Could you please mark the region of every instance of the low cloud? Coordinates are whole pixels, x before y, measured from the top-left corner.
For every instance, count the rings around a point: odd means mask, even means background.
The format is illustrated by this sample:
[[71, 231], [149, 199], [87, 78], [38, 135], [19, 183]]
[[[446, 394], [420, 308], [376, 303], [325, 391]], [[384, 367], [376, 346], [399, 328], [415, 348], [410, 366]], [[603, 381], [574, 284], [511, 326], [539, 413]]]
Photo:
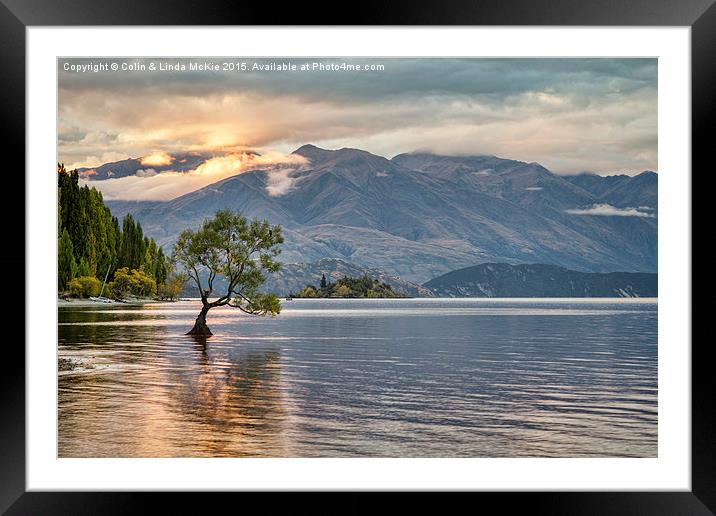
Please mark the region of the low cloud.
[[268, 194], [273, 197], [279, 197], [288, 193], [294, 189], [299, 179], [300, 178], [294, 177], [295, 169], [289, 168], [291, 169], [282, 169], [270, 171], [267, 174], [267, 184], [266, 189]]
[[[205, 161], [195, 169], [187, 172], [167, 171], [158, 173], [153, 169], [140, 169], [132, 176], [95, 181], [82, 181], [83, 183], [96, 188], [101, 191], [107, 200], [169, 200], [191, 192], [229, 177], [251, 170], [268, 170], [270, 175], [282, 170], [294, 171], [308, 162], [305, 157], [298, 155], [287, 155], [273, 152], [261, 155], [246, 153], [235, 153], [209, 159]], [[274, 190], [278, 196], [289, 190], [293, 180], [287, 172], [286, 179], [280, 176], [274, 180]]]
[[151, 177], [155, 175], [157, 175], [157, 171], [154, 169], [149, 168], [147, 169], [138, 169], [135, 174], [138, 177]]
[[589, 208], [583, 209], [572, 209], [564, 210], [568, 213], [578, 215], [607, 216], [629, 216], [649, 218], [655, 218], [655, 214], [642, 211], [645, 208], [633, 208], [629, 207], [625, 208], [620, 208], [607, 204], [596, 204]]

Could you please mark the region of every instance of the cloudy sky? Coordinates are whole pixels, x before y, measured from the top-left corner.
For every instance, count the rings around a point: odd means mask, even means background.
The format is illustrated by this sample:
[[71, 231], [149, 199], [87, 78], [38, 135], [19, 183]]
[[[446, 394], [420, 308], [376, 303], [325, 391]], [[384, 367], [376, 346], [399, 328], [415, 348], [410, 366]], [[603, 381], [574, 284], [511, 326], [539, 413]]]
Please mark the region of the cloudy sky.
[[[110, 161], [184, 151], [205, 151], [242, 156], [241, 151], [250, 150], [280, 158], [307, 142], [326, 148], [357, 147], [389, 158], [402, 152], [425, 151], [447, 154], [485, 154], [540, 163], [558, 174], [588, 171], [604, 174], [657, 171], [657, 59], [640, 59], [290, 59], [213, 58], [207, 59], [75, 59], [58, 61], [59, 75], [58, 159], [70, 168], [96, 166]], [[247, 70], [191, 71], [189, 63], [221, 63], [245, 63]], [[315, 70], [313, 63], [384, 66], [373, 71]], [[274, 63], [296, 64], [297, 71], [251, 70], [254, 64], [265, 66]], [[162, 69], [180, 64], [188, 69], [175, 71]], [[123, 63], [138, 70], [121, 70]], [[117, 63], [120, 69], [112, 72], [111, 63]]]

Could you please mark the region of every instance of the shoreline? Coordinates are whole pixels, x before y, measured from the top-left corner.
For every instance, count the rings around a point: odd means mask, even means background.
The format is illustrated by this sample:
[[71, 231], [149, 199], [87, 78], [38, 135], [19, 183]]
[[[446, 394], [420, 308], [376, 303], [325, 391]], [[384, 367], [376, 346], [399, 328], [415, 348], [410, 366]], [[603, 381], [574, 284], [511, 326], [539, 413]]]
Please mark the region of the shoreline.
[[[580, 297], [576, 298], [544, 297], [451, 297], [412, 297], [410, 298], [296, 298], [290, 299], [280, 298], [281, 302], [326, 300], [337, 301], [364, 301], [407, 300], [419, 302], [439, 301], [444, 302], [456, 302], [469, 300], [478, 301], [504, 303], [519, 303], [546, 302], [563, 303], [567, 302], [578, 303], [639, 303], [654, 304], [658, 303], [658, 297]], [[201, 298], [181, 298], [173, 301], [149, 299], [134, 299], [122, 302], [113, 300], [108, 303], [99, 302], [86, 299], [73, 299], [67, 300], [58, 298], [57, 307], [68, 307], [73, 306], [77, 307], [116, 306], [139, 306], [147, 304], [154, 304], [188, 302], [198, 302]]]
[[67, 299], [57, 298], [57, 306], [75, 306], [79, 307], [90, 306], [137, 306], [147, 304], [167, 303], [172, 301], [161, 301], [153, 299], [133, 299], [125, 301], [120, 301], [112, 300], [109, 302], [94, 301], [89, 299]]

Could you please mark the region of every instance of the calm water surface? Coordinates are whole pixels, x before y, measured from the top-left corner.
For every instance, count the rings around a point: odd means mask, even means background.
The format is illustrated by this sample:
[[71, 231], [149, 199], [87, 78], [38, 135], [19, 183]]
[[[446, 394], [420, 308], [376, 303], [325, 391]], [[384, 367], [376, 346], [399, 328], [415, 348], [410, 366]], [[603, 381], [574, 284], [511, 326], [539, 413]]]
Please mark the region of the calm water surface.
[[184, 335], [198, 313], [199, 303], [186, 302], [127, 307], [59, 307], [59, 357], [70, 359], [80, 367], [59, 373], [59, 457], [227, 456], [298, 457], [579, 457], [586, 456], [657, 457], [657, 300], [561, 300], [407, 299], [401, 300], [296, 300], [283, 303], [283, 312], [275, 319], [244, 316], [234, 308], [213, 309], [208, 322], [215, 335], [202, 343]]

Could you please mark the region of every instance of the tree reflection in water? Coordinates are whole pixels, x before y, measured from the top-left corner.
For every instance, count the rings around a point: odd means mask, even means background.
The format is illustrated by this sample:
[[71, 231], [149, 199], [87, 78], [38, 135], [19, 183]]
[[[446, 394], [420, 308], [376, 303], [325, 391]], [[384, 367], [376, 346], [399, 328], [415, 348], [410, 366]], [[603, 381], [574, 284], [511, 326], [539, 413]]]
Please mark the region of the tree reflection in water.
[[172, 412], [193, 427], [191, 435], [195, 437], [195, 443], [185, 443], [191, 455], [230, 456], [257, 456], [264, 455], [279, 456], [286, 453], [282, 438], [285, 428], [286, 413], [283, 390], [281, 386], [281, 353], [274, 349], [257, 349], [249, 342], [231, 342], [231, 336], [215, 335], [209, 340], [200, 336], [187, 336], [186, 340], [192, 343], [192, 353], [172, 355], [169, 359], [170, 367], [166, 367], [167, 381], [167, 396], [176, 403], [169, 402]]
[[235, 332], [218, 332], [209, 340], [184, 336], [183, 314], [167, 315], [159, 310], [81, 310], [60, 312], [60, 356], [82, 366], [61, 373], [59, 377], [58, 449], [60, 457], [191, 457], [284, 456], [290, 452], [284, 438], [287, 426], [286, 389], [282, 387], [280, 347], [274, 342], [238, 339]]

